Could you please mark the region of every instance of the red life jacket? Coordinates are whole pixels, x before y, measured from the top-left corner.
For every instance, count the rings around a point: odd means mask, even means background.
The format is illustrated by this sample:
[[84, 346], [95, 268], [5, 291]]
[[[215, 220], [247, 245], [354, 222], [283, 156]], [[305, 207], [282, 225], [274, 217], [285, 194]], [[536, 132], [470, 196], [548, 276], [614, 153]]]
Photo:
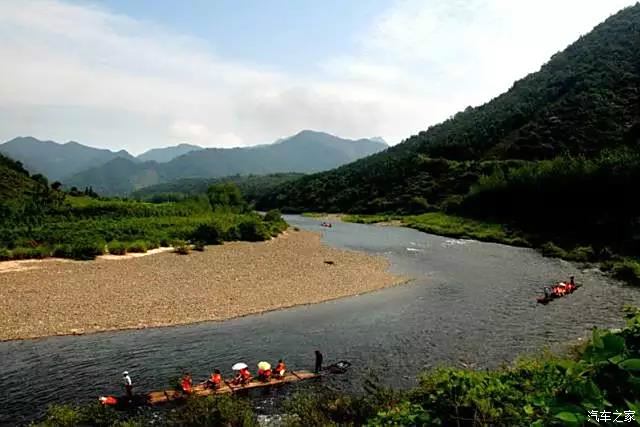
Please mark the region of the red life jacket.
[[191, 381], [189, 378], [185, 377], [186, 378], [183, 378], [181, 385], [184, 392], [189, 393], [191, 392], [192, 384], [191, 385]]
[[251, 378], [251, 375], [248, 369], [245, 368], [245, 369], [240, 370], [240, 375], [241, 373], [242, 378], [246, 380]]
[[212, 374], [210, 380], [213, 384], [218, 385], [220, 385], [222, 378], [220, 374], [214, 374], [216, 373]]

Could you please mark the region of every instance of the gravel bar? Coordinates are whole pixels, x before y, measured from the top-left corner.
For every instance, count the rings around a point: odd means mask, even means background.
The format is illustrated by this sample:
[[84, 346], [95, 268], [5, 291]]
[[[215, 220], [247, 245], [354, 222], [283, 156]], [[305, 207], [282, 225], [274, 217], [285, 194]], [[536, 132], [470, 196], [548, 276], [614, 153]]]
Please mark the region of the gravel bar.
[[164, 326], [225, 319], [303, 304], [315, 303], [363, 293], [403, 283], [407, 279], [388, 273], [389, 262], [385, 258], [326, 246], [318, 233], [290, 230], [277, 238], [260, 243], [234, 242], [207, 247], [205, 251], [183, 255], [167, 252], [142, 257], [88, 261], [48, 260], [22, 262], [19, 269], [8, 269], [0, 275], [0, 340], [4, 341], [56, 335], [80, 334], [110, 330]]

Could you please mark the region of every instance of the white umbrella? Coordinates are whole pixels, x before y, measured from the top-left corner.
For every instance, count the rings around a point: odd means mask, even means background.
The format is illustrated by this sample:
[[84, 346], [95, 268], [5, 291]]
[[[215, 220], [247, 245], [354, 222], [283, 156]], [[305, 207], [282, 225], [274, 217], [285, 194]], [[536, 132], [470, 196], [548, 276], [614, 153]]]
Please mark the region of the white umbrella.
[[240, 362], [241, 363], [237, 363], [232, 366], [232, 370], [239, 370], [247, 368], [248, 366], [247, 364]]
[[267, 362], [265, 361], [263, 361], [259, 362], [258, 365], [257, 365], [259, 369], [266, 370], [271, 369], [271, 365]]

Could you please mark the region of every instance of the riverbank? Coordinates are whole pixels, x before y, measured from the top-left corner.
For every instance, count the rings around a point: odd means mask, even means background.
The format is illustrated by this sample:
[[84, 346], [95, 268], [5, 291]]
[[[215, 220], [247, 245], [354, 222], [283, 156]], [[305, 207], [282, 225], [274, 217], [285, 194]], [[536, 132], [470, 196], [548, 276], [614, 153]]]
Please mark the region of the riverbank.
[[203, 252], [192, 252], [188, 257], [166, 252], [149, 256], [115, 260], [98, 259], [94, 261], [45, 260], [25, 262], [22, 270], [8, 271], [0, 275], [0, 341], [121, 329], [155, 327], [225, 319], [298, 305], [315, 303], [368, 292], [402, 283], [407, 279], [387, 273], [389, 263], [386, 259], [357, 252], [331, 248], [322, 244], [320, 235], [312, 232], [291, 230], [277, 238], [260, 243], [234, 242], [209, 247]]
[[640, 261], [635, 257], [625, 256], [613, 253], [607, 248], [598, 251], [589, 245], [574, 245], [568, 248], [560, 246], [544, 237], [521, 231], [503, 224], [490, 222], [439, 212], [431, 212], [418, 215], [359, 214], [339, 214], [309, 213], [304, 215], [313, 218], [383, 226], [403, 226], [427, 233], [449, 237], [475, 240], [536, 249], [545, 256], [574, 262], [591, 264], [608, 273], [615, 278], [634, 285], [640, 285]]

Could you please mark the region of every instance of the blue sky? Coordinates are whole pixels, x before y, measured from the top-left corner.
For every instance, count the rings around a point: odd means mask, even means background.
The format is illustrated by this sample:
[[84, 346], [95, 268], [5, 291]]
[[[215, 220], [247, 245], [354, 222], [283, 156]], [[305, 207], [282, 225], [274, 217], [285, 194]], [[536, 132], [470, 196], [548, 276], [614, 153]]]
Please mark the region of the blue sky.
[[323, 1], [286, 1], [282, 0], [268, 1], [249, 0], [245, 1], [225, 1], [199, 0], [185, 2], [184, 6], [176, 7], [176, 1], [164, 0], [155, 1], [149, 0], [134, 1], [128, 0], [103, 0], [95, 3], [115, 12], [158, 24], [177, 33], [190, 34], [205, 40], [208, 48], [213, 53], [238, 61], [286, 69], [290, 71], [315, 72], [318, 58], [333, 56], [338, 53], [347, 54], [357, 49], [357, 35], [365, 31], [375, 17], [383, 12], [390, 2], [382, 0], [356, 1], [327, 0]]
[[209, 147], [231, 147], [268, 143], [308, 128], [349, 138], [381, 136], [393, 145], [469, 106], [480, 105], [510, 88], [515, 81], [540, 68], [549, 58], [621, 8], [634, 4], [636, 0], [326, 0], [223, 1], [115, 0], [1, 0], [0, 5], [0, 100], [0, 141], [23, 135], [62, 142], [73, 140], [92, 146], [141, 152], [150, 148], [186, 142]]

